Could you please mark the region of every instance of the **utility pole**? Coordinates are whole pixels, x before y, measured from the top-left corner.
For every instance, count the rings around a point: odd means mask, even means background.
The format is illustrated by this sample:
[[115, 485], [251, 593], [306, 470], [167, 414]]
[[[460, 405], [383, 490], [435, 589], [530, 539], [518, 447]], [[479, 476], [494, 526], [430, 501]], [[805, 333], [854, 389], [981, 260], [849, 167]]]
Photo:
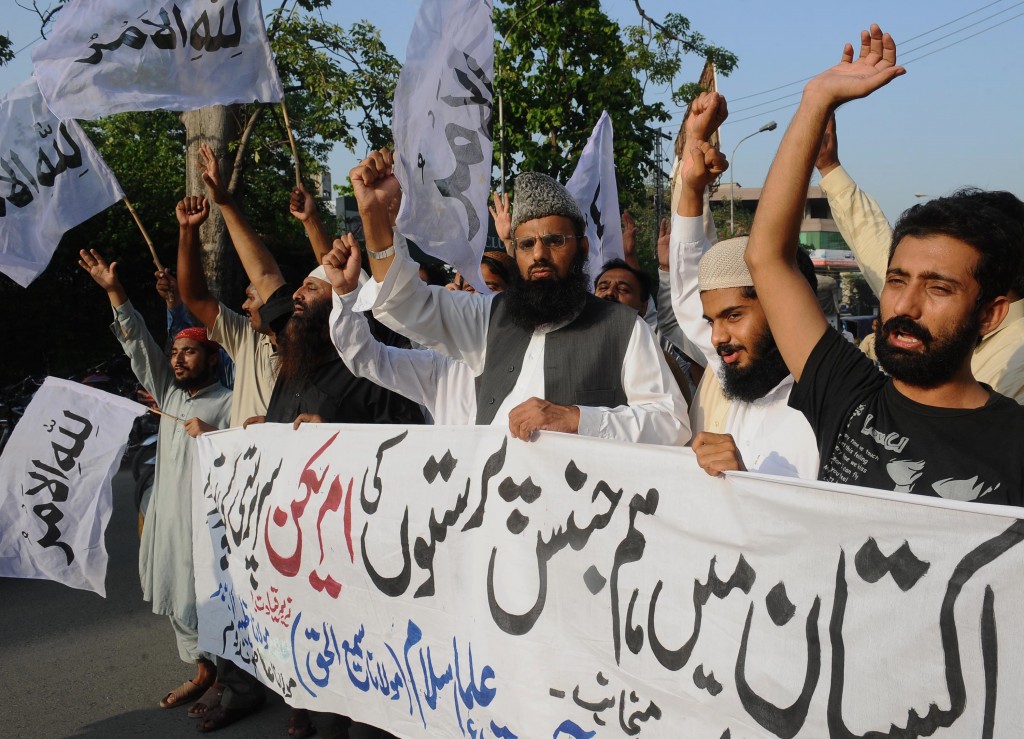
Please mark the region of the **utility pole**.
[[657, 225], [660, 224], [664, 207], [664, 175], [662, 166], [663, 156], [663, 149], [662, 138], [659, 134], [655, 139], [654, 160], [656, 164], [654, 175], [653, 192], [655, 232], [657, 232]]

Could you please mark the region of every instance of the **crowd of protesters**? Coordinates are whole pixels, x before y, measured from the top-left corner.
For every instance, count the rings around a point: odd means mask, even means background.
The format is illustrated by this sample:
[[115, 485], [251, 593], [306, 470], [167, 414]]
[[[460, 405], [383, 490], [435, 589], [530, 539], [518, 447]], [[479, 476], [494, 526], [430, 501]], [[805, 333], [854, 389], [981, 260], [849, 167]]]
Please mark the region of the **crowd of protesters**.
[[[967, 501], [1021, 505], [1024, 471], [1024, 259], [1024, 203], [1010, 193], [967, 189], [909, 208], [894, 226], [838, 163], [835, 108], [869, 94], [902, 74], [892, 39], [875, 25], [861, 36], [860, 52], [847, 45], [841, 63], [811, 79], [771, 167], [749, 235], [716, 243], [705, 192], [729, 165], [710, 141], [729, 113], [719, 93], [701, 93], [688, 110], [677, 206], [659, 235], [659, 294], [630, 247], [635, 228], [626, 215], [626, 255], [588, 276], [585, 216], [563, 185], [542, 173], [519, 173], [512, 198], [495, 196], [491, 213], [506, 251], [485, 251], [480, 272], [491, 294], [478, 293], [459, 273], [448, 279], [414, 260], [393, 221], [402, 195], [389, 150], [375, 151], [349, 173], [366, 243], [349, 236], [331, 242], [305, 189], [294, 189], [289, 210], [304, 224], [314, 254], [302, 284], [288, 286], [276, 261], [224, 188], [213, 151], [202, 150], [204, 194], [184, 198], [175, 208], [180, 227], [176, 277], [160, 272], [157, 280], [170, 308], [182, 303], [196, 323], [175, 331], [170, 360], [146, 329], [117, 278], [117, 268], [96, 251], [81, 253], [81, 266], [108, 295], [114, 314], [112, 331], [162, 410], [156, 481], [139, 557], [144, 593], [156, 612], [170, 617], [182, 660], [197, 664], [197, 674], [163, 697], [165, 708], [187, 704], [201, 731], [213, 731], [258, 711], [265, 699], [262, 685], [231, 662], [199, 652], [191, 552], [191, 498], [183, 488], [197, 435], [212, 429], [260, 423], [496, 424], [526, 443], [543, 430], [650, 444], [689, 446], [708, 475], [745, 470]], [[880, 301], [878, 321], [861, 349], [853, 345], [826, 320], [816, 296], [817, 275], [798, 239], [809, 180], [816, 165], [838, 225]], [[200, 262], [198, 230], [213, 206], [219, 208], [250, 283], [238, 311], [216, 300], [207, 288]], [[291, 737], [386, 735], [341, 716], [295, 710], [287, 730]]]

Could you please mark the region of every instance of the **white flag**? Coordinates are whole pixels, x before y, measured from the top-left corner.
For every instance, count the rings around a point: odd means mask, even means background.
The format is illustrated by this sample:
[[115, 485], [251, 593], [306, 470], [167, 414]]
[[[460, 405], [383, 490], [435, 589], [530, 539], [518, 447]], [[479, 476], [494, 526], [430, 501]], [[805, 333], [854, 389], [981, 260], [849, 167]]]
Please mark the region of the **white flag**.
[[34, 397], [0, 456], [0, 577], [51, 579], [75, 588], [94, 591], [104, 596], [107, 562], [104, 535], [111, 512], [111, 480], [118, 467], [134, 419], [147, 409], [140, 404], [79, 384], [50, 377]]
[[623, 249], [613, 147], [613, 127], [608, 113], [604, 110], [582, 153], [576, 168], [566, 187], [576, 201], [587, 221], [586, 232], [589, 242], [589, 251], [587, 263], [588, 272], [593, 278], [597, 277], [603, 264], [614, 258], [623, 259]]
[[488, 205], [493, 145], [491, 137], [493, 55], [492, 3], [488, 0], [423, 0], [413, 29], [395, 95], [393, 122], [396, 152], [395, 173], [405, 191], [397, 222], [398, 231], [418, 245], [423, 251], [455, 267], [479, 292], [489, 292], [479, 272], [488, 230]]
[[30, 79], [15, 88], [0, 101], [0, 270], [24, 288], [44, 271], [65, 232], [122, 199], [124, 195], [116, 179], [76, 122], [72, 120], [60, 121], [47, 107], [34, 80]]
[[57, 15], [51, 37], [33, 50], [32, 59], [43, 96], [60, 118], [92, 119], [119, 112], [161, 109], [184, 111], [212, 105], [259, 101], [276, 102], [283, 100], [283, 91], [270, 50], [259, 0], [74, 0]]

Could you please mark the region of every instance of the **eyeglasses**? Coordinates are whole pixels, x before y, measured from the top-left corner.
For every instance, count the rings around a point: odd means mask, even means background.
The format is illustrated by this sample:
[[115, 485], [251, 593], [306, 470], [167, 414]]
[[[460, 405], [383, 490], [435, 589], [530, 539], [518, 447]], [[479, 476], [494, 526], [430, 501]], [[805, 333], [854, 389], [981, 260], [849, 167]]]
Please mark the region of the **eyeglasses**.
[[578, 239], [579, 237], [572, 234], [551, 233], [542, 235], [538, 237], [528, 237], [512, 240], [515, 248], [529, 251], [533, 250], [538, 240], [548, 249], [557, 249], [563, 247], [568, 239]]

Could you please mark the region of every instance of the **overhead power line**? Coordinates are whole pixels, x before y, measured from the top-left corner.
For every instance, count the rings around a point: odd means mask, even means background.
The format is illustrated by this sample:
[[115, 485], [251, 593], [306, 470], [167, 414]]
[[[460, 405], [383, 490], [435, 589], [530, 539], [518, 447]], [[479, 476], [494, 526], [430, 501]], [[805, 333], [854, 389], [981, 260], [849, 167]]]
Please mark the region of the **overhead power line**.
[[[905, 43], [927, 36], [934, 32], [973, 15], [997, 4], [1004, 0], [994, 0], [994, 1], [973, 10], [957, 18], [918, 34], [903, 41]], [[781, 90], [803, 82], [809, 81], [812, 77], [807, 77], [758, 92], [734, 98], [733, 103], [767, 94]]]
[[[1024, 0], [1022, 0], [993, 14], [923, 44], [902, 51], [903, 56], [909, 55], [983, 23], [1024, 4]], [[801, 90], [732, 111], [733, 114], [740, 113], [756, 109], [773, 103], [800, 95]], [[976, 33], [929, 53], [911, 59], [902, 63], [905, 65], [939, 51], [953, 46], [977, 35]], [[912, 38], [917, 39], [929, 34], [941, 28], [961, 20], [967, 16], [962, 17]], [[795, 82], [772, 89], [773, 91], [786, 88], [798, 83], [808, 81], [812, 77], [807, 77]], [[1021, 16], [1017, 15], [1006, 19], [997, 24], [978, 32], [978, 34], [1002, 24]], [[764, 92], [733, 99], [741, 100], [765, 94]], [[909, 42], [905, 41], [901, 43], [905, 46]], [[773, 111], [762, 111], [766, 113]]]
[[[917, 57], [902, 62], [902, 66], [907, 66], [922, 59], [950, 48], [996, 28], [1016, 19], [1024, 16], [1023, 12], [1005, 19], [997, 23], [978, 31], [968, 36]], [[734, 120], [727, 120], [723, 125], [742, 122], [756, 118], [760, 118], [768, 114], [796, 106], [799, 102], [795, 102], [790, 104], [767, 110], [761, 111], [749, 116]]]

